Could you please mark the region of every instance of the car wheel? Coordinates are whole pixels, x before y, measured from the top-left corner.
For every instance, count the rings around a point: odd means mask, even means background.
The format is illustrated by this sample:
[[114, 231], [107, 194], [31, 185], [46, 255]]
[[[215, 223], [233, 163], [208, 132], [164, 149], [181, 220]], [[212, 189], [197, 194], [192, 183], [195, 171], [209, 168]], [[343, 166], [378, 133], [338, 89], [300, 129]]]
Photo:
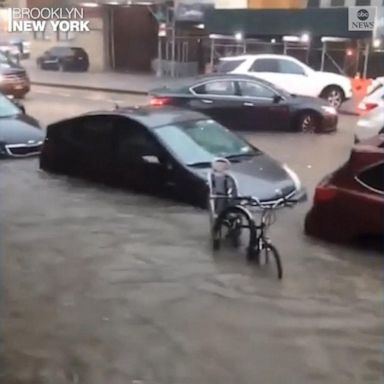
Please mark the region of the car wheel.
[[305, 133], [314, 133], [319, 130], [320, 126], [319, 122], [319, 118], [317, 114], [311, 111], [306, 111], [302, 113], [298, 116], [297, 123], [297, 130], [302, 132]]
[[321, 93], [321, 97], [326, 100], [327, 100], [330, 105], [337, 109], [339, 109], [345, 98], [344, 92], [343, 91], [340, 87], [336, 86], [331, 86], [327, 88]]

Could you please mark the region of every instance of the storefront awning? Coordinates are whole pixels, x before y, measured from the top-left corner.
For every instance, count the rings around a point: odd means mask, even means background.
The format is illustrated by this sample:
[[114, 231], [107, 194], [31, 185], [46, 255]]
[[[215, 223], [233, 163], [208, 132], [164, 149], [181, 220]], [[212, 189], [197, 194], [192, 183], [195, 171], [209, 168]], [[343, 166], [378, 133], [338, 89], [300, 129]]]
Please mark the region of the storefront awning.
[[301, 35], [308, 32], [312, 37], [330, 36], [352, 38], [367, 38], [372, 36], [372, 31], [348, 31], [348, 7], [344, 8], [326, 8], [286, 9], [262, 9], [258, 10], [242, 9], [225, 9], [207, 10], [204, 23], [207, 31], [210, 34], [233, 35], [237, 33], [242, 33], [244, 37], [282, 36], [287, 35]]

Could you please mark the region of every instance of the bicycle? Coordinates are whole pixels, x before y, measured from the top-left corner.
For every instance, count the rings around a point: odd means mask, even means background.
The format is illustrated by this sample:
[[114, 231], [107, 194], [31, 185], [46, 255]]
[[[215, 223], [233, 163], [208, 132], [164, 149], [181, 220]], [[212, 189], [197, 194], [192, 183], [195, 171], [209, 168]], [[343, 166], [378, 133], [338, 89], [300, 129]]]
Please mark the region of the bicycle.
[[[242, 233], [244, 229], [248, 229], [250, 234], [247, 250], [247, 259], [250, 261], [256, 261], [258, 265], [270, 265], [270, 256], [272, 255], [275, 262], [278, 278], [282, 280], [283, 274], [283, 268], [280, 255], [277, 249], [272, 243], [268, 235], [268, 229], [276, 221], [276, 210], [285, 207], [291, 207], [303, 199], [304, 195], [297, 197], [295, 192], [288, 196], [282, 196], [275, 201], [263, 202], [252, 196], [238, 196], [239, 187], [236, 178], [228, 172], [231, 163], [225, 159], [216, 159], [212, 164], [212, 172], [208, 175], [209, 195], [209, 204], [211, 231], [212, 246], [214, 251], [220, 249], [223, 238], [228, 239], [234, 247], [239, 247]], [[254, 213], [260, 213], [260, 220], [256, 222]], [[224, 230], [226, 231], [225, 236], [222, 235]]]

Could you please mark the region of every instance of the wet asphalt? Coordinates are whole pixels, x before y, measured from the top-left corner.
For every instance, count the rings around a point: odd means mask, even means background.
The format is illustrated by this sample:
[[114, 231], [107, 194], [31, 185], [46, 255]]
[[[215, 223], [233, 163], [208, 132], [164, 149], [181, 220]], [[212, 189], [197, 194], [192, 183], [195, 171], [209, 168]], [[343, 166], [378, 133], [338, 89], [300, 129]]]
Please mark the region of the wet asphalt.
[[[339, 132], [331, 135], [314, 135], [263, 133], [245, 135], [258, 147], [291, 166], [299, 175], [309, 192], [309, 201], [292, 209], [280, 212], [271, 235], [282, 256], [286, 276], [281, 282], [245, 262], [243, 253], [226, 250], [216, 255], [210, 251], [206, 213], [189, 206], [118, 190], [61, 176], [55, 176], [39, 171], [37, 159], [2, 161], [0, 165], [0, 384], [128, 384], [234, 384], [379, 383], [383, 378], [383, 257], [376, 250], [331, 244], [308, 238], [303, 233], [303, 219], [310, 205], [314, 187], [323, 176], [348, 158], [355, 117], [341, 116]], [[125, 104], [143, 103], [146, 98], [36, 87], [24, 102], [27, 110], [44, 124], [88, 110], [113, 107], [114, 103]]]

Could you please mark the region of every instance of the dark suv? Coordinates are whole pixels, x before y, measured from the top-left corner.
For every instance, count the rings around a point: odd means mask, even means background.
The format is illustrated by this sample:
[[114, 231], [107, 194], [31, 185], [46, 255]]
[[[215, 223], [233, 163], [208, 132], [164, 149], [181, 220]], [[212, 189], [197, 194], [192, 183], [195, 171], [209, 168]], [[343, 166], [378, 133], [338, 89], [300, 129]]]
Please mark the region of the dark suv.
[[30, 81], [26, 72], [24, 68], [14, 62], [1, 52], [0, 54], [0, 92], [6, 95], [13, 96], [16, 98], [23, 98], [30, 90]]
[[37, 58], [37, 65], [42, 69], [48, 69], [64, 71], [87, 71], [89, 67], [89, 60], [88, 55], [83, 48], [77, 47], [54, 47], [44, 52], [44, 54]]

